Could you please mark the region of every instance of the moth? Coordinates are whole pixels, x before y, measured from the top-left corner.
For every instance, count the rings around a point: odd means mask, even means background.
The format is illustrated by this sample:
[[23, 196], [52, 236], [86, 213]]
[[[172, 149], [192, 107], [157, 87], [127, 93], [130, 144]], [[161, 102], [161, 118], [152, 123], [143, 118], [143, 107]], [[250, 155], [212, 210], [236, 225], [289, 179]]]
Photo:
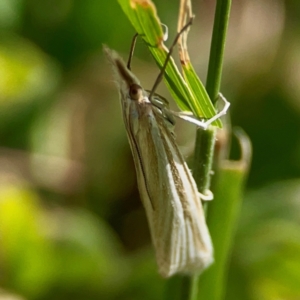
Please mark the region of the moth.
[[[199, 273], [210, 265], [213, 261], [213, 247], [208, 228], [206, 224], [204, 212], [195, 181], [176, 143], [175, 136], [173, 131], [174, 123], [172, 116], [161, 100], [154, 97], [153, 89], [149, 92], [143, 89], [138, 79], [125, 64], [121, 57], [114, 51], [104, 45], [104, 51], [112, 65], [119, 89], [124, 123], [132, 153], [137, 176], [137, 182], [141, 200], [145, 209], [156, 257], [159, 273], [164, 277], [169, 277], [177, 273], [190, 274]], [[174, 115], [194, 123], [205, 129], [214, 120], [226, 112], [229, 105], [224, 97], [225, 105], [224, 109], [205, 123], [187, 114], [174, 113]], [[171, 47], [167, 58], [171, 56]]]

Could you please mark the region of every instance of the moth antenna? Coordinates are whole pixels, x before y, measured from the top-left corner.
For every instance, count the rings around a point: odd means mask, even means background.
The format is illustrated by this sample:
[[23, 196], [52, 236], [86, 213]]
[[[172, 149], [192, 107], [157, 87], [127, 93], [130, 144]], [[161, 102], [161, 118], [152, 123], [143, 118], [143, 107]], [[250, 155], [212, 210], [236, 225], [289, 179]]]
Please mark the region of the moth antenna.
[[133, 38], [131, 44], [129, 55], [128, 61], [127, 63], [127, 67], [130, 71], [131, 69], [131, 63], [135, 47], [137, 38], [139, 34], [137, 33], [136, 33]]
[[189, 21], [177, 34], [170, 48], [169, 47], [169, 52], [158, 76], [153, 86], [149, 95], [149, 99], [151, 102], [151, 99], [156, 89], [162, 80], [165, 70], [169, 61], [170, 60], [173, 49], [175, 46], [181, 34], [190, 26], [191, 26], [193, 21], [194, 17], [191, 17]]
[[[137, 32], [133, 37], [130, 49], [129, 56], [127, 64], [127, 67], [130, 71], [131, 69], [131, 63], [135, 47], [137, 38], [139, 34]], [[168, 28], [165, 24], [161, 23], [161, 25], [165, 30], [163, 37], [163, 41], [166, 41], [168, 38]]]

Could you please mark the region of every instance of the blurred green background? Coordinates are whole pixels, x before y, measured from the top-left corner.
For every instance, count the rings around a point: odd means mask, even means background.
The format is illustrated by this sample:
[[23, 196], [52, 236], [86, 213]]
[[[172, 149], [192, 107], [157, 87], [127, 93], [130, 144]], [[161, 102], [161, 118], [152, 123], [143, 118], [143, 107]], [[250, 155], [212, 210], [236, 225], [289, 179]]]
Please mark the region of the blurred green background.
[[[134, 31], [116, 1], [92, 0], [0, 0], [0, 256], [0, 299], [53, 299], [162, 299], [165, 282], [157, 273], [144, 211], [139, 200], [133, 163], [123, 124], [117, 90], [114, 84], [111, 70], [102, 53], [102, 44], [117, 50], [126, 60]], [[225, 55], [222, 92], [232, 104], [230, 111], [233, 125], [241, 126], [252, 139], [254, 156], [230, 262], [226, 299], [273, 300], [278, 299], [293, 300], [300, 299], [300, 36], [300, 2], [296, 0], [245, 0], [233, 2]], [[195, 22], [189, 36], [189, 47], [192, 61], [201, 79], [205, 82], [215, 1], [194, 1]], [[159, 72], [145, 45], [139, 39], [132, 67], [146, 89], [151, 87]], [[168, 25], [170, 33], [169, 44], [175, 34], [179, 1], [155, 1], [161, 21]], [[179, 121], [176, 130], [179, 144], [186, 157], [192, 153], [195, 127]], [[171, 100], [162, 84], [158, 92]]]

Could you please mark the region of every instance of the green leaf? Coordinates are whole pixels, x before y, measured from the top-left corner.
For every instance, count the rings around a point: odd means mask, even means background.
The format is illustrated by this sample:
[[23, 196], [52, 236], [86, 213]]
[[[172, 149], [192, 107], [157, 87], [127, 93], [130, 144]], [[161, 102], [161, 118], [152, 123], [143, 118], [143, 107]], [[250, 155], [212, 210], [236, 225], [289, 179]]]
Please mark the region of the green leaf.
[[[173, 59], [171, 58], [166, 68], [164, 76], [165, 82], [172, 96], [181, 110], [186, 111], [192, 111], [194, 115], [200, 118], [209, 119], [217, 113], [202, 83], [196, 74], [192, 66], [191, 65], [184, 67], [184, 78], [180, 73]], [[143, 39], [148, 46], [150, 51], [158, 66], [162, 68], [168, 53], [168, 49], [163, 42], [163, 32], [161, 27], [161, 23], [157, 15], [155, 6], [150, 0], [118, 0], [124, 12], [137, 32]], [[213, 123], [214, 126], [222, 127], [221, 122], [218, 120]]]
[[214, 254], [215, 262], [209, 269], [204, 272], [200, 278], [199, 285], [199, 299], [216, 300], [223, 299], [225, 290], [225, 283], [227, 278], [228, 266], [228, 261], [232, 248], [233, 239], [236, 232], [236, 224], [240, 213], [245, 181], [247, 176], [252, 154], [252, 149], [250, 140], [242, 130], [236, 131], [241, 145], [242, 158], [238, 161], [233, 161], [222, 159], [219, 164], [219, 168], [216, 171], [216, 175], [214, 187], [214, 199], [209, 205], [207, 212], [207, 222], [214, 247]]
[[[194, 105], [199, 107], [198, 109], [204, 114], [202, 115], [214, 116], [216, 113], [215, 109], [212, 104], [211, 106], [211, 101], [206, 100], [210, 98], [209, 97], [205, 88], [195, 71], [195, 70], [190, 62], [187, 64], [182, 65], [183, 74], [185, 79], [193, 94], [195, 100]], [[212, 124], [218, 124], [218, 127], [221, 127], [221, 123], [218, 119], [217, 122]], [[198, 101], [198, 99], [203, 99], [203, 101]]]

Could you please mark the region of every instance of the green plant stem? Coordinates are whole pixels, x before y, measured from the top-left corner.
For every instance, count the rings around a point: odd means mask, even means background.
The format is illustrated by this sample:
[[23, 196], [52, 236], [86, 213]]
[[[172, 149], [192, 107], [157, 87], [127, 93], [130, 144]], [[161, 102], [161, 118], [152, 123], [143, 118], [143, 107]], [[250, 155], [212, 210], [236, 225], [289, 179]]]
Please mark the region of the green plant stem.
[[226, 37], [231, 5], [231, 0], [217, 0], [214, 22], [213, 33], [210, 51], [210, 56], [207, 76], [206, 89], [212, 101], [215, 102], [218, 98], [221, 82], [222, 71], [223, 65], [223, 57], [225, 46]]
[[205, 194], [205, 192], [210, 186], [210, 181], [211, 177], [210, 175], [213, 158], [216, 130], [212, 127], [205, 131], [201, 130], [202, 129], [197, 130], [194, 157], [193, 174], [197, 184], [199, 192]]
[[[221, 82], [223, 59], [224, 50], [229, 17], [231, 4], [231, 0], [217, 0], [211, 46], [206, 88], [209, 95], [214, 103], [217, 99]], [[194, 177], [198, 186], [199, 191], [203, 193], [210, 187], [211, 173], [215, 140], [215, 129], [213, 128], [205, 131], [197, 130], [196, 139], [194, 158], [193, 171]], [[198, 279], [192, 276], [184, 286], [189, 291], [197, 291]], [[189, 298], [181, 298], [187, 300], [194, 300], [199, 299], [195, 293], [189, 293]]]

